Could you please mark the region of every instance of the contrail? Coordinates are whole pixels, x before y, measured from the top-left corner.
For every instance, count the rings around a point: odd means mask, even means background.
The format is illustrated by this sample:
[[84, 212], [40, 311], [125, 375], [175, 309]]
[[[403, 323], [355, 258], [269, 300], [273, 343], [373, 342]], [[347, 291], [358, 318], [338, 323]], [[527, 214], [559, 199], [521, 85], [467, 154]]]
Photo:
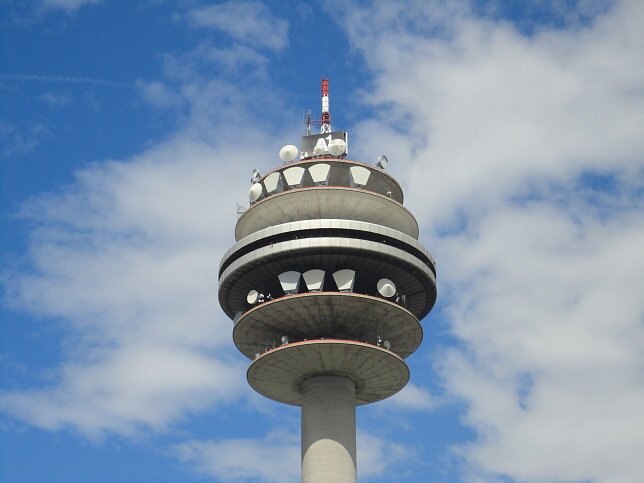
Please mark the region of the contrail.
[[48, 82], [71, 83], [80, 83], [97, 85], [120, 88], [127, 88], [132, 87], [132, 84], [93, 78], [61, 76], [36, 75], [18, 74], [0, 74], [0, 80], [22, 80], [33, 81]]

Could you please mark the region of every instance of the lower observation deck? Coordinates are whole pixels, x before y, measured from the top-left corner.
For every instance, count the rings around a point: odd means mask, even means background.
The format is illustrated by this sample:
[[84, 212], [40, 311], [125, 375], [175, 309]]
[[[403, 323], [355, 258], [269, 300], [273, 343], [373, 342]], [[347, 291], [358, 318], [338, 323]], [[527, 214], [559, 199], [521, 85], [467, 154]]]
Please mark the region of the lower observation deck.
[[256, 358], [250, 366], [247, 373], [248, 382], [255, 391], [275, 401], [297, 406], [301, 405], [301, 384], [309, 378], [322, 375], [331, 375], [345, 377], [353, 381], [356, 388], [356, 405], [362, 405], [386, 399], [401, 390], [409, 381], [409, 370], [402, 358], [390, 351], [368, 343], [330, 339], [317, 339], [288, 344], [268, 351]]
[[328, 337], [366, 342], [376, 345], [381, 341], [387, 341], [392, 351], [404, 358], [414, 352], [421, 343], [423, 335], [421, 324], [413, 314], [401, 305], [385, 299], [367, 295], [345, 292], [313, 292], [286, 296], [266, 302], [252, 308], [239, 318], [234, 326], [233, 339], [238, 349], [250, 359], [268, 348], [278, 346], [285, 335], [290, 343], [315, 338]]

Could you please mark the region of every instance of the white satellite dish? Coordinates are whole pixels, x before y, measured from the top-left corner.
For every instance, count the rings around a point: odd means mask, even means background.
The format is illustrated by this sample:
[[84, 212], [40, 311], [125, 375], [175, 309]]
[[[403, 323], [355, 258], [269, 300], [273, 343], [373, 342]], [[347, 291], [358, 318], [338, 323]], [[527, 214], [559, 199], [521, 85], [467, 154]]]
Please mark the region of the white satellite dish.
[[254, 183], [251, 187], [249, 191], [249, 201], [252, 203], [258, 200], [262, 194], [263, 190], [263, 186], [259, 183]]
[[339, 291], [344, 292], [351, 292], [353, 289], [355, 277], [355, 271], [350, 269], [342, 269], [333, 273], [333, 277], [335, 281]]
[[317, 269], [313, 269], [306, 272], [302, 274], [309, 292], [321, 291], [323, 286], [325, 273], [323, 270]]
[[299, 289], [300, 279], [300, 272], [294, 271], [288, 271], [282, 273], [278, 275], [279, 280], [285, 295], [290, 295], [298, 293]]
[[350, 186], [353, 187], [364, 188], [366, 185], [370, 176], [371, 172], [370, 170], [362, 166], [352, 166], [349, 168], [350, 174]]
[[346, 152], [346, 143], [341, 139], [334, 139], [330, 141], [328, 149], [331, 154], [335, 156], [339, 156]]
[[305, 170], [305, 168], [298, 166], [293, 166], [288, 168], [283, 171], [283, 175], [289, 188], [301, 187], [301, 185]]
[[377, 159], [376, 166], [381, 169], [386, 169], [388, 165], [388, 160], [386, 156], [384, 155], [380, 155]]
[[327, 185], [329, 177], [330, 169], [330, 165], [325, 163], [321, 163], [310, 166], [308, 170], [316, 186], [323, 185]]
[[296, 158], [298, 151], [297, 147], [293, 145], [285, 145], [280, 149], [279, 154], [280, 159], [284, 162], [289, 162]]
[[275, 171], [264, 178], [264, 185], [268, 194], [272, 194], [279, 191], [283, 191], [283, 182], [281, 177], [281, 173], [279, 171]]
[[252, 305], [256, 304], [258, 302], [259, 298], [259, 292], [255, 290], [251, 290], [247, 295], [247, 302]]
[[396, 287], [394, 283], [388, 279], [384, 278], [377, 281], [377, 287], [378, 291], [383, 297], [388, 298], [392, 297], [396, 292]]
[[317, 141], [316, 145], [314, 146], [313, 151], [315, 155], [321, 155], [327, 152], [327, 145], [324, 139], [325, 138], [319, 138]]
[[258, 183], [261, 178], [261, 174], [257, 169], [253, 169], [251, 181], [251, 183]]

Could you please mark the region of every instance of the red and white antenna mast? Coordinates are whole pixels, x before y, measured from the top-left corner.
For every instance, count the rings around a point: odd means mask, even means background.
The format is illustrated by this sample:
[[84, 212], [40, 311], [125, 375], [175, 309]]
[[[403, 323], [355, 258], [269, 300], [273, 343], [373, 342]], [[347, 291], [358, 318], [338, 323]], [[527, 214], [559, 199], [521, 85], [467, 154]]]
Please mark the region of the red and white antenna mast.
[[321, 133], [330, 133], [331, 129], [329, 108], [328, 85], [328, 79], [322, 79], [321, 83], [322, 87], [322, 108], [321, 129]]
[[[307, 159], [315, 157], [336, 157], [345, 158], [347, 153], [348, 134], [344, 131], [332, 131], [329, 108], [328, 83], [328, 79], [321, 79], [322, 103], [322, 117], [318, 120], [311, 120], [311, 110], [308, 111], [305, 119], [306, 129], [306, 135], [302, 137], [301, 150], [302, 154], [301, 159]], [[311, 125], [320, 126], [320, 134], [311, 135]]]

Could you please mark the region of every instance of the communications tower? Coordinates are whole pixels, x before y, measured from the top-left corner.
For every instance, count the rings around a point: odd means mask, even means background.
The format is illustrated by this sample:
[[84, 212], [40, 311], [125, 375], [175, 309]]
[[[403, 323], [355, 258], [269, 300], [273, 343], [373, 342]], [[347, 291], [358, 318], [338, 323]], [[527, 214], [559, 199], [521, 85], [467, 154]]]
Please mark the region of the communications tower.
[[[219, 274], [219, 301], [225, 313], [234, 321], [233, 340], [238, 349], [251, 360], [247, 373], [248, 382], [257, 392], [276, 401], [301, 407], [301, 470], [303, 483], [353, 483], [357, 482], [355, 407], [385, 399], [402, 389], [409, 380], [409, 370], [404, 360], [417, 349], [422, 339], [421, 319], [431, 311], [437, 296], [435, 262], [426, 248], [418, 242], [419, 228], [414, 216], [403, 205], [403, 192], [398, 182], [385, 171], [388, 161], [384, 155], [373, 165], [347, 159], [347, 132], [331, 130], [328, 102], [328, 80], [322, 80], [322, 120], [307, 120], [307, 135], [301, 138], [301, 150], [290, 144], [281, 149], [280, 156], [284, 164], [263, 175], [254, 170], [249, 193], [250, 208], [239, 213], [235, 231], [236, 244], [222, 257]], [[310, 124], [320, 125], [320, 134], [310, 134]]]

